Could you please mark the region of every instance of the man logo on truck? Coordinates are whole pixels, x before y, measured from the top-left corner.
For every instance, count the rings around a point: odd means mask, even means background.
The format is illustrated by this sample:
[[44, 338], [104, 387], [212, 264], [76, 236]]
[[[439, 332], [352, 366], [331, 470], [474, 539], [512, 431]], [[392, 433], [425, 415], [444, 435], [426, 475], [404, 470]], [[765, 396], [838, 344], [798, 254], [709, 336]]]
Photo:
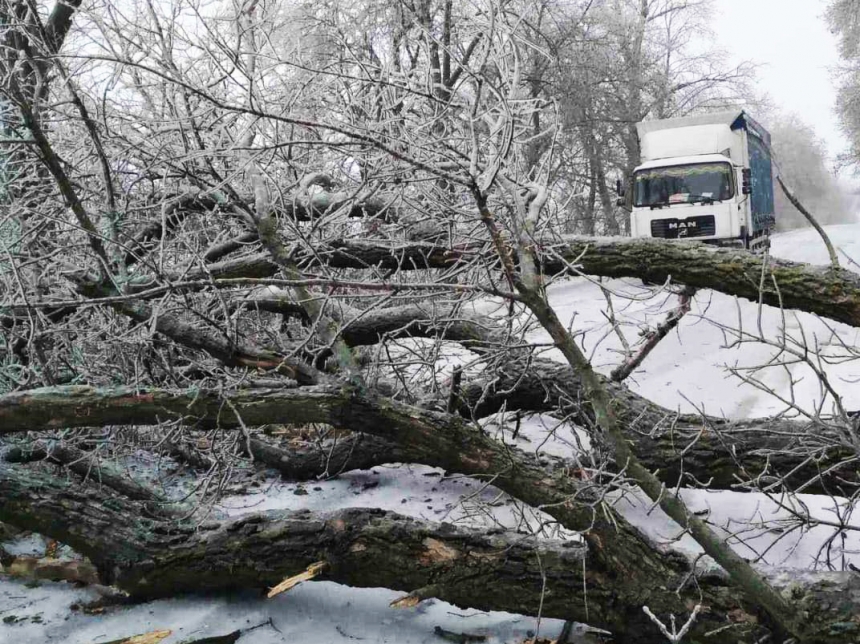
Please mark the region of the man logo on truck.
[[689, 228], [697, 228], [697, 222], [676, 222], [674, 223], [669, 223], [667, 227], [670, 229], [680, 229], [684, 232]]

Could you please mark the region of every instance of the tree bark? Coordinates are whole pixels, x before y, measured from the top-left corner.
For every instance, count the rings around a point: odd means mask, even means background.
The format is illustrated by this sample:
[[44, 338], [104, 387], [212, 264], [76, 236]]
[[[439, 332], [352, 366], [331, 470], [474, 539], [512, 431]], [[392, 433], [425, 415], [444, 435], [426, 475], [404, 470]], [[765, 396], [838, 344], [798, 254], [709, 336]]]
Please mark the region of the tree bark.
[[166, 504], [166, 499], [155, 491], [137, 482], [127, 474], [116, 470], [109, 462], [100, 462], [99, 456], [59, 442], [43, 442], [39, 441], [24, 448], [15, 447], [6, 451], [2, 459], [9, 463], [22, 463], [46, 460], [63, 465], [83, 479], [92, 481], [110, 488], [131, 499], [158, 504]]
[[[335, 392], [309, 388], [288, 392], [255, 393], [234, 398], [229, 412], [221, 403], [221, 396], [202, 392], [193, 399], [163, 393], [122, 391], [95, 393], [102, 403], [83, 412], [82, 398], [93, 393], [80, 387], [77, 406], [66, 399], [68, 419], [80, 425], [93, 424], [97, 414], [101, 419], [136, 416], [141, 406], [150, 414], [169, 414], [168, 408], [181, 414], [196, 414], [204, 426], [237, 424], [234, 410], [242, 415], [247, 424], [259, 422], [263, 416], [271, 419], [272, 403], [279, 409], [275, 418], [296, 420], [296, 411], [303, 422], [323, 422], [375, 434], [409, 447], [415, 462], [440, 467], [446, 470], [490, 479], [495, 486], [533, 507], [541, 508], [569, 530], [584, 531], [584, 539], [590, 546], [587, 574], [597, 574], [613, 580], [612, 591], [618, 606], [627, 606], [629, 620], [637, 620], [641, 603], [667, 608], [678, 601], [674, 592], [653, 585], [654, 579], [664, 579], [668, 570], [674, 570], [673, 579], [686, 576], [689, 566], [685, 559], [662, 554], [620, 517], [608, 518], [599, 508], [601, 501], [588, 484], [571, 477], [565, 460], [543, 455], [540, 460], [477, 431], [469, 424], [450, 415], [421, 410], [390, 401], [364, 398], [351, 391]], [[14, 426], [23, 427], [22, 403], [39, 414], [40, 420], [68, 425], [42, 403], [59, 398], [55, 390], [34, 397], [32, 392], [12, 395], [17, 399], [11, 406], [0, 406], [0, 427], [7, 431]], [[260, 413], [262, 403], [268, 413]]]
[[[639, 458], [669, 486], [700, 482], [714, 489], [752, 489], [780, 482], [789, 489], [815, 493], [852, 495], [860, 484], [860, 464], [845, 432], [835, 420], [831, 423], [768, 418], [732, 421], [717, 417], [678, 413], [650, 402], [622, 385], [598, 376], [611, 393], [618, 417]], [[589, 429], [594, 425], [593, 413], [580, 378], [566, 365], [551, 360], [539, 359], [511, 361], [496, 371], [492, 377], [471, 381], [462, 385], [458, 410], [464, 416], [482, 418], [503, 409], [555, 413], [563, 413], [570, 422]]]
[[[621, 578], [601, 572], [593, 552], [577, 541], [544, 540], [508, 532], [481, 534], [463, 527], [426, 522], [375, 509], [349, 509], [320, 515], [305, 511], [256, 514], [207, 522], [198, 528], [145, 516], [137, 503], [87, 486], [65, 484], [43, 473], [0, 467], [0, 519], [61, 539], [94, 561], [101, 578], [140, 599], [174, 596], [179, 593], [241, 589], [265, 589], [321, 560], [327, 564], [320, 578], [360, 587], [385, 587], [414, 593], [421, 598], [437, 597], [457, 605], [578, 620], [610, 630], [623, 641], [638, 644], [662, 642], [660, 633], [640, 609], [643, 604], [659, 615], [689, 611], [699, 602], [704, 606], [691, 634], [690, 643], [710, 641], [704, 634], [725, 627], [733, 642], [754, 642], [768, 631], [745, 601], [730, 590], [720, 574], [701, 575], [674, 594], [685, 576], [672, 558], [649, 579]], [[807, 614], [808, 642], [843, 643], [860, 631], [860, 579], [850, 573], [809, 573], [798, 579], [776, 570], [769, 578]]]
[[[796, 421], [773, 419], [738, 421], [679, 414], [650, 403], [623, 386], [605, 381], [615, 400], [618, 416], [643, 463], [655, 470], [668, 486], [699, 481], [714, 489], [740, 489], [776, 483], [807, 492], [850, 495], [860, 483], [860, 470], [853, 450], [840, 446], [844, 440], [837, 428]], [[413, 414], [431, 424], [453, 422], [453, 417], [391, 402], [391, 410], [333, 387], [306, 387], [290, 390], [247, 390], [229, 394], [232, 409], [225, 404], [226, 394], [208, 391], [174, 392], [165, 390], [66, 386], [23, 391], [0, 396], [0, 434], [74, 427], [117, 425], [150, 425], [169, 420], [183, 419], [188, 425], [201, 429], [240, 427], [235, 411], [248, 427], [273, 423], [294, 424], [321, 423], [396, 440], [399, 446], [390, 448], [391, 461], [401, 461], [409, 442], [384, 428], [396, 417], [399, 422]], [[502, 409], [555, 412], [561, 409], [570, 421], [588, 428], [594, 421], [580, 381], [567, 366], [545, 360], [537, 360], [501, 369], [492, 381], [474, 381], [462, 384], [457, 411], [469, 418], [487, 416]], [[372, 458], [388, 458], [377, 444]], [[421, 452], [411, 452], [412, 460], [421, 463]], [[356, 467], [373, 460], [356, 460]]]
[[[422, 411], [388, 401], [363, 399], [349, 392], [307, 388], [292, 391], [239, 393], [235, 398], [230, 413], [223, 407], [221, 395], [197, 392], [192, 396], [179, 397], [165, 392], [94, 392], [83, 387], [24, 392], [4, 397], [0, 410], [3, 429], [26, 428], [26, 419], [47, 421], [49, 425], [94, 425], [96, 421], [121, 422], [135, 416], [134, 422], [152, 422], [170, 409], [181, 414], [197, 414], [200, 426], [239, 424], [232, 412], [241, 414], [248, 425], [275, 418], [306, 422], [323, 422], [374, 433], [408, 447], [412, 455], [410, 460], [476, 476], [490, 475], [495, 485], [534, 507], [541, 507], [569, 529], [586, 530], [585, 539], [590, 547], [587, 569], [592, 573], [612, 577], [623, 576], [634, 596], [616, 589], [621, 604], [629, 607], [646, 603], [653, 609], [666, 610], [676, 599], [674, 593], [653, 588], [653, 579], [664, 578], [667, 570], [673, 570], [676, 578], [685, 574], [686, 564], [661, 554], [620, 518], [611, 522], [594, 513], [594, 500], [587, 486], [569, 477], [564, 460], [548, 457], [537, 460], [490, 438], [448, 415]], [[45, 401], [62, 402], [69, 417], [58, 418], [56, 403], [50, 410]], [[150, 415], [146, 419], [138, 415], [142, 407]], [[69, 389], [76, 390], [77, 398], [67, 396]], [[646, 598], [641, 595], [644, 588], [651, 588]], [[92, 404], [93, 393], [100, 404]]]
[[[809, 312], [853, 326], [860, 327], [860, 275], [843, 269], [839, 270], [772, 258], [764, 258], [741, 249], [720, 248], [694, 242], [682, 242], [653, 239], [603, 238], [564, 236], [562, 244], [553, 244], [536, 250], [544, 272], [552, 274], [570, 272], [570, 261], [583, 274], [617, 278], [632, 277], [659, 283], [668, 279], [691, 287], [715, 290], [772, 306]], [[342, 241], [324, 248], [306, 261], [321, 262], [339, 268], [378, 268], [402, 270], [451, 267], [461, 262], [492, 255], [492, 250], [485, 245], [463, 245], [452, 248], [419, 242], [394, 246], [383, 242], [352, 242]], [[262, 253], [211, 265], [209, 272], [216, 278], [265, 277], [275, 274], [277, 266]], [[133, 288], [141, 290], [153, 286], [136, 284]]]
[[[828, 268], [771, 258], [766, 259], [744, 250], [717, 248], [699, 243], [677, 242], [649, 239], [612, 239], [567, 237], [563, 248], [558, 249], [558, 255], [577, 263], [582, 273], [610, 277], [635, 277], [659, 283], [667, 279], [693, 287], [710, 289], [756, 301], [760, 300], [771, 306], [810, 312], [853, 326], [860, 326], [860, 275], [846, 270], [835, 271]], [[544, 255], [544, 269], [551, 273], [565, 270], [566, 265], [558, 259], [553, 260]]]
[[255, 437], [249, 441], [250, 453], [255, 461], [276, 470], [285, 478], [295, 481], [302, 481], [336, 476], [343, 472], [358, 469], [366, 470], [383, 464], [412, 462], [413, 456], [408, 447], [402, 447], [396, 443], [370, 434], [354, 433], [322, 444], [287, 450]]

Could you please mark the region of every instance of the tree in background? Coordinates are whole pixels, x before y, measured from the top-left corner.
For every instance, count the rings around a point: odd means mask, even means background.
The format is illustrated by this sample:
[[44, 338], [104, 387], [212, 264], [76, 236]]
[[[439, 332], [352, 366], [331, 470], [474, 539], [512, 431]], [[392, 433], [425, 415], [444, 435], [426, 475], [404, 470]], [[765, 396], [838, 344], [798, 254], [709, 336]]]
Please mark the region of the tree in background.
[[855, 0], [832, 0], [827, 9], [825, 16], [832, 32], [837, 35], [839, 42], [839, 51], [843, 64], [837, 75], [838, 89], [836, 110], [844, 133], [847, 137], [848, 149], [843, 161], [850, 164], [856, 164], [860, 159], [860, 3]]
[[[629, 227], [628, 213], [615, 206], [615, 180], [628, 177], [641, 158], [635, 124], [646, 118], [665, 118], [738, 105], [751, 93], [747, 86], [752, 70], [749, 65], [729, 66], [724, 53], [713, 45], [713, 35], [707, 26], [715, 3], [680, 0], [579, 0], [568, 2], [545, 0], [539, 3], [508, 3], [511, 8], [533, 17], [522, 26], [534, 45], [523, 50], [523, 71], [531, 96], [554, 103], [560, 128], [556, 134], [559, 144], [548, 170], [556, 185], [563, 188], [563, 218], [568, 231], [589, 234], [619, 234]], [[426, 3], [426, 7], [435, 8], [437, 29], [445, 23], [441, 11], [444, 3]], [[544, 140], [531, 148], [535, 152], [548, 143]]]
[[[772, 144], [776, 162], [774, 170], [781, 175], [807, 209], [811, 211], [821, 224], [833, 224], [853, 221], [845, 195], [830, 167], [824, 144], [816, 135], [813, 128], [796, 115], [779, 114], [766, 120], [772, 137]], [[777, 230], [786, 230], [809, 225], [807, 220], [788, 200], [782, 190], [777, 190], [775, 196]]]

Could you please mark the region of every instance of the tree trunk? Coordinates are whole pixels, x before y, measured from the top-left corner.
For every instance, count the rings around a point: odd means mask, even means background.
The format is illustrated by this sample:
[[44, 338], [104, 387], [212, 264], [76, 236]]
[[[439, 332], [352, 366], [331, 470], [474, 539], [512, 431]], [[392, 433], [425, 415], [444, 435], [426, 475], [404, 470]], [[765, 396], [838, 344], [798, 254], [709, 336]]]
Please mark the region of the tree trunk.
[[[645, 604], [658, 615], [689, 611], [699, 602], [704, 606], [688, 642], [706, 642], [705, 633], [728, 626], [733, 642], [752, 642], [768, 632], [747, 603], [730, 590], [720, 574], [699, 575], [696, 585], [681, 583], [683, 576], [676, 559], [665, 558], [648, 579], [629, 578], [621, 569], [603, 572], [593, 550], [576, 541], [541, 540], [514, 533], [479, 534], [465, 528], [425, 522], [381, 510], [350, 509], [319, 515], [306, 511], [256, 514], [204, 523], [199, 529], [145, 516], [138, 503], [84, 486], [71, 486], [43, 473], [0, 467], [0, 517], [15, 524], [57, 537], [94, 561], [102, 579], [141, 599], [173, 596], [180, 593], [255, 588], [264, 590], [322, 560], [326, 565], [320, 578], [360, 587], [386, 587], [484, 610], [501, 610], [577, 620], [608, 629], [628, 643], [662, 643], [661, 634], [640, 609]], [[860, 631], [860, 579], [849, 573], [809, 573], [798, 579], [774, 572], [773, 583], [807, 611], [809, 642], [842, 643]]]
[[[114, 389], [71, 386], [32, 390], [0, 396], [0, 435], [58, 428], [116, 425], [150, 425], [167, 420], [183, 419], [197, 428], [239, 428], [238, 413], [247, 427], [273, 423], [291, 424], [324, 423], [344, 429], [371, 434], [397, 443], [385, 451], [377, 441], [357, 453], [351, 467], [366, 467], [367, 463], [414, 461], [457, 470], [456, 460], [427, 450], [391, 428], [392, 422], [409, 428], [409, 418], [428, 426], [460, 423], [455, 417], [392, 402], [383, 403], [350, 395], [348, 391], [332, 387], [305, 387], [292, 390], [251, 390], [232, 393], [228, 409], [220, 392]], [[849, 497], [860, 483], [860, 472], [852, 450], [841, 446], [837, 429], [798, 421], [767, 419], [732, 422], [717, 418], [678, 414], [648, 402], [621, 385], [603, 380], [616, 402], [618, 417], [644, 464], [657, 471], [666, 485], [675, 486], [678, 482], [707, 481], [712, 489], [745, 489], [744, 481], [764, 486], [781, 480], [792, 490], [802, 485], [805, 492], [842, 493]], [[567, 366], [544, 360], [535, 360], [498, 371], [492, 382], [472, 381], [461, 386], [458, 409], [466, 418], [487, 416], [502, 409], [556, 412], [560, 409], [574, 422], [588, 428], [594, 421], [580, 381]], [[478, 432], [465, 426], [461, 430], [468, 437]], [[347, 458], [348, 452], [338, 452], [338, 458]], [[302, 472], [309, 465], [294, 465]]]
[[[813, 313], [860, 328], [860, 277], [857, 273], [772, 258], [765, 258], [740, 249], [719, 248], [695, 242], [680, 242], [655, 239], [603, 238], [564, 236], [561, 244], [549, 244], [537, 249], [544, 272], [551, 274], [570, 272], [569, 262], [574, 262], [581, 273], [607, 277], [632, 277], [659, 283], [671, 277], [673, 282], [703, 289], [710, 289], [774, 306]], [[338, 268], [378, 268], [407, 270], [433, 268], [447, 268], [493, 254], [486, 245], [464, 244], [452, 248], [419, 242], [395, 245], [382, 242], [343, 241], [320, 248], [316, 259]], [[214, 278], [267, 277], [275, 274], [277, 266], [262, 253], [211, 265], [207, 272]], [[204, 278], [204, 274], [189, 273], [183, 277], [174, 276], [175, 281], [192, 281]], [[141, 290], [150, 286], [138, 284], [131, 289]]]
[[605, 169], [603, 160], [599, 152], [595, 149], [593, 156], [593, 161], [595, 169], [595, 178], [600, 199], [604, 223], [604, 228], [605, 234], [616, 236], [620, 234], [620, 230], [618, 222], [615, 216], [615, 211], [612, 198], [608, 187]]
[[[583, 273], [608, 277], [634, 277], [658, 283], [671, 278], [673, 283], [714, 290], [773, 306], [810, 312], [860, 328], [860, 275], [846, 270], [834, 271], [829, 268], [758, 256], [743, 250], [717, 248], [700, 243], [676, 242], [652, 239], [600, 239], [576, 237], [565, 237], [565, 247], [557, 249], [558, 256], [577, 263]], [[544, 269], [550, 273], [565, 270], [566, 266], [560, 259], [548, 259], [544, 256]]]
[[[846, 443], [846, 436], [838, 420], [798, 421], [768, 418], [731, 421], [718, 417], [678, 413], [655, 404], [633, 392], [623, 385], [598, 376], [612, 396], [618, 417], [639, 458], [669, 486], [706, 482], [711, 489], [753, 489], [779, 482], [793, 490], [800, 488], [809, 493], [840, 494], [850, 498], [860, 484], [860, 470], [853, 447]], [[561, 413], [572, 423], [587, 428], [594, 426], [593, 413], [579, 377], [567, 366], [548, 359], [533, 359], [528, 361], [511, 361], [494, 373], [492, 379], [474, 380], [461, 386], [459, 412], [466, 417], [486, 417], [503, 409]]]

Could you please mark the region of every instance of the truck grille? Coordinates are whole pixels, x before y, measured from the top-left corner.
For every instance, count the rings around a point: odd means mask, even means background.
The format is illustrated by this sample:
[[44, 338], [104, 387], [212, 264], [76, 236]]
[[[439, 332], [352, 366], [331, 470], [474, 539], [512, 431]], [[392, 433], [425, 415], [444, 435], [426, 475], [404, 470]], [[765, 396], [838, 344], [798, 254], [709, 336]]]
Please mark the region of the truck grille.
[[686, 238], [707, 236], [711, 236], [715, 234], [715, 219], [713, 215], [708, 215], [704, 216], [697, 216], [684, 219], [662, 219], [651, 221], [651, 237], [672, 239], [677, 238]]

